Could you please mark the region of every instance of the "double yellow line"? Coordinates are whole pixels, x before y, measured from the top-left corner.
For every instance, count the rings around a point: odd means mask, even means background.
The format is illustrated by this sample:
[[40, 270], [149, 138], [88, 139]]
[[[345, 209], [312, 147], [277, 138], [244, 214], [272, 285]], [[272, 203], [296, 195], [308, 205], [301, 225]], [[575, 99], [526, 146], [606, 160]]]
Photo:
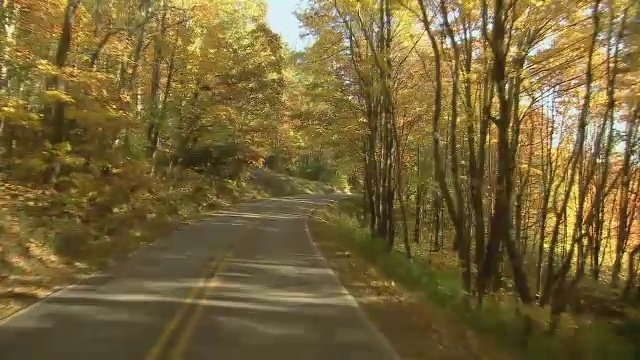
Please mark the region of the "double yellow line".
[[[208, 294], [210, 289], [216, 286], [215, 276], [223, 267], [231, 252], [230, 251], [210, 263], [207, 267], [198, 286], [193, 288], [186, 298], [185, 302], [173, 318], [168, 323], [158, 339], [146, 356], [146, 360], [155, 360], [160, 358], [162, 354], [168, 351], [170, 341], [175, 334], [179, 326], [184, 323], [182, 330], [177, 336], [174, 347], [169, 355], [169, 359], [183, 359], [183, 356], [192, 336], [197, 323], [201, 315], [203, 307], [201, 302]], [[189, 315], [189, 310], [195, 306], [195, 308]]]

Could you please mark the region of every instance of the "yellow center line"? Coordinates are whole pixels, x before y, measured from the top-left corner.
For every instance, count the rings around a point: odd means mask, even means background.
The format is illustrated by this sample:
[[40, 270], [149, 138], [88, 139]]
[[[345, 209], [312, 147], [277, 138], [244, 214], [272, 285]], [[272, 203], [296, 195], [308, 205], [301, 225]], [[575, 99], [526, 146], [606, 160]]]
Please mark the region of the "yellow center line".
[[171, 336], [186, 315], [192, 303], [203, 295], [207, 283], [210, 279], [218, 270], [226, 255], [225, 255], [213, 261], [211, 266], [206, 268], [206, 270], [201, 279], [200, 283], [190, 291], [184, 303], [178, 312], [166, 326], [164, 330], [154, 345], [149, 352], [146, 357], [147, 360], [153, 360], [157, 359], [165, 348], [171, 337]]
[[[224, 255], [213, 261], [201, 278], [200, 284], [191, 291], [185, 299], [185, 303], [171, 321], [167, 323], [163, 332], [159, 338], [146, 356], [146, 360], [156, 360], [166, 351], [172, 337], [181, 323], [187, 322], [184, 326], [184, 330], [178, 334], [170, 359], [181, 359], [189, 343], [201, 314], [203, 309], [202, 300], [216, 284], [215, 275], [220, 272], [224, 265], [225, 261], [231, 254], [231, 249], [224, 254]], [[195, 304], [195, 310], [189, 315], [189, 310], [194, 302]], [[261, 217], [258, 221], [258, 225], [262, 224], [263, 220]], [[246, 231], [243, 238], [247, 236], [252, 232]]]
[[230, 253], [226, 253], [217, 264], [216, 268], [214, 271], [213, 277], [209, 278], [206, 287], [201, 295], [201, 300], [195, 305], [196, 309], [188, 319], [183, 331], [180, 334], [176, 342], [176, 344], [169, 358], [173, 360], [183, 359], [183, 356], [187, 347], [190, 343], [194, 331], [198, 322], [201, 317], [202, 310], [204, 309], [203, 302], [210, 292], [210, 290], [216, 286], [216, 280], [215, 276], [224, 266], [226, 258], [230, 255]]

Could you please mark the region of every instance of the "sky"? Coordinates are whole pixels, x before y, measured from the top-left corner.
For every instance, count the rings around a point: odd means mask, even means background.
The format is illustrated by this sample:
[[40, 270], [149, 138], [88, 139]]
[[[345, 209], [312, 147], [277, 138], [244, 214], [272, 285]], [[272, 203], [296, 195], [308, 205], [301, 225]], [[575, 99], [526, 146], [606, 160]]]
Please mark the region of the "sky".
[[304, 0], [266, 0], [268, 7], [267, 22], [273, 30], [282, 36], [283, 40], [285, 40], [291, 49], [299, 50], [304, 49], [305, 41], [299, 38], [301, 31], [300, 25], [293, 12], [304, 3]]

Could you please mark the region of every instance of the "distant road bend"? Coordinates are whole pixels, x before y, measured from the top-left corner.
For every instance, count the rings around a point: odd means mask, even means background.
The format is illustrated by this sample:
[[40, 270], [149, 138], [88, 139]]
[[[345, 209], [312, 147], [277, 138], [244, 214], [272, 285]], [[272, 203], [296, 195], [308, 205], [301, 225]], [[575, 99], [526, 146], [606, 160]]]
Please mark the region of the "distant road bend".
[[386, 339], [372, 326], [326, 264], [309, 237], [305, 220], [314, 207], [330, 201], [331, 197], [310, 196], [264, 200], [237, 206], [232, 210], [220, 212], [208, 219], [178, 232], [133, 255], [106, 280], [96, 284], [78, 285], [62, 291], [6, 320], [0, 326], [0, 360], [54, 359], [77, 360], [170, 359], [293, 359], [348, 359], [381, 360], [398, 358]]

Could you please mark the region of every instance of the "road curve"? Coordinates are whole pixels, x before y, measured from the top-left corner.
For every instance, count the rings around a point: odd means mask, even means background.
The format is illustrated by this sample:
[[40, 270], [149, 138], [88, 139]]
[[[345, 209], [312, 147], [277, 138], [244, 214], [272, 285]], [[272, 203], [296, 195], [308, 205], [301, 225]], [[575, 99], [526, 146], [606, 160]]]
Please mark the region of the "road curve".
[[218, 212], [206, 220], [178, 232], [133, 255], [109, 276], [64, 290], [4, 321], [0, 326], [0, 360], [54, 359], [77, 360], [150, 359], [279, 359], [344, 359], [383, 360], [399, 358], [386, 339], [373, 327], [327, 265], [310, 238], [305, 220], [315, 206], [329, 201], [331, 197], [309, 196], [264, 200], [237, 206], [230, 210]]

